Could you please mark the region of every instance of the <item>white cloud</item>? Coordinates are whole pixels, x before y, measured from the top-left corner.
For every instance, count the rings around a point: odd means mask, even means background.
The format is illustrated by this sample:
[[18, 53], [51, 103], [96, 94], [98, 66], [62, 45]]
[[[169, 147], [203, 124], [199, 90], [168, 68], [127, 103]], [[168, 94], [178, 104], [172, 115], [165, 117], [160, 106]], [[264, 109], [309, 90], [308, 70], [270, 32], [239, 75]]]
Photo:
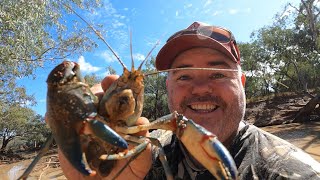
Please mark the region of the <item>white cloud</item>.
[[145, 59], [145, 56], [144, 55], [139, 53], [137, 53], [133, 54], [134, 61], [135, 60], [141, 61]]
[[112, 27], [115, 28], [122, 27], [120, 26], [125, 26], [125, 24], [116, 19], [112, 22]]
[[92, 66], [90, 63], [86, 62], [84, 57], [82, 56], [80, 56], [78, 60], [78, 64], [80, 65], [81, 69], [81, 71], [88, 73], [91, 73], [99, 71], [102, 68], [98, 67]]
[[192, 4], [188, 3], [190, 4], [185, 4], [184, 7], [184, 9], [187, 9], [192, 7]]
[[176, 17], [179, 16], [179, 12], [178, 9], [175, 13]]
[[102, 29], [107, 31], [106, 36], [109, 38], [118, 38], [118, 33], [119, 31], [123, 31], [123, 29], [127, 29], [126, 26], [130, 20], [127, 16], [124, 15], [125, 11], [134, 11], [134, 9], [130, 9], [126, 7], [127, 8], [116, 9], [113, 4], [110, 0], [103, 0], [103, 7], [94, 9], [95, 10], [89, 13], [86, 13], [86, 18], [89, 22], [91, 21], [96, 23], [94, 24], [103, 24], [104, 27]]
[[108, 50], [105, 51], [104, 51], [98, 56], [100, 56], [108, 63], [117, 61], [117, 58], [112, 54], [113, 53]]
[[229, 14], [236, 14], [240, 11], [238, 9], [229, 9]]
[[117, 12], [115, 8], [113, 7], [112, 3], [107, 0], [103, 2], [103, 8], [99, 8], [93, 9], [89, 12], [86, 13], [86, 16], [94, 20], [100, 18], [104, 18], [110, 16], [111, 16]]
[[212, 2], [212, 0], [207, 0], [204, 5], [204, 7], [205, 7], [209, 6]]
[[214, 16], [218, 16], [216, 15], [222, 14], [223, 11], [216, 11], [215, 12], [214, 11], [212, 15]]
[[115, 14], [114, 17], [121, 19], [125, 19], [126, 16], [119, 14]]
[[248, 8], [244, 10], [244, 12], [249, 13], [251, 13], [251, 8]]

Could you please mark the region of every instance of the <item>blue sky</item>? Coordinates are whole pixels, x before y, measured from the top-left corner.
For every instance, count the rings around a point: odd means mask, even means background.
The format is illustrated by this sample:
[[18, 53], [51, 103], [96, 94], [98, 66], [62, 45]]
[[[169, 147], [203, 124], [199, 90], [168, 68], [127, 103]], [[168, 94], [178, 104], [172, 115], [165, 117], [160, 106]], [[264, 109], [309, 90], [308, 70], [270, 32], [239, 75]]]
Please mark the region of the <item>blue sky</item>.
[[[87, 12], [80, 12], [82, 16], [90, 22], [97, 24], [103, 24], [107, 31], [103, 35], [108, 42], [129, 68], [131, 65], [129, 45], [130, 45], [129, 28], [132, 32], [132, 36], [133, 52], [136, 65], [143, 59], [157, 41], [160, 40], [160, 45], [153, 51], [152, 56], [155, 56], [168, 37], [175, 32], [188, 26], [195, 21], [201, 21], [206, 23], [225, 27], [231, 30], [235, 36], [238, 42], [250, 42], [250, 33], [265, 26], [271, 25], [274, 20], [274, 16], [278, 13], [283, 13], [284, 5], [290, 2], [296, 6], [300, 1], [298, 0], [270, 0], [266, 1], [248, 0], [189, 0], [185, 1], [179, 0], [174, 1], [162, 0], [155, 1], [147, 0], [126, 1], [120, 0], [104, 0], [105, 6], [95, 11]], [[70, 57], [68, 60], [79, 62], [83, 74], [94, 73], [100, 76], [104, 76], [108, 73], [105, 68], [110, 65], [116, 70], [118, 74], [122, 74], [122, 67], [111, 54], [107, 47], [96, 39], [99, 45], [99, 47], [93, 51]], [[46, 63], [43, 68], [36, 69], [36, 78], [24, 78], [18, 81], [19, 84], [25, 86], [28, 94], [34, 95], [37, 101], [37, 105], [31, 107], [39, 114], [44, 115], [46, 110], [46, 93], [47, 89], [45, 81], [49, 72], [62, 61], [56, 61], [53, 63]]]

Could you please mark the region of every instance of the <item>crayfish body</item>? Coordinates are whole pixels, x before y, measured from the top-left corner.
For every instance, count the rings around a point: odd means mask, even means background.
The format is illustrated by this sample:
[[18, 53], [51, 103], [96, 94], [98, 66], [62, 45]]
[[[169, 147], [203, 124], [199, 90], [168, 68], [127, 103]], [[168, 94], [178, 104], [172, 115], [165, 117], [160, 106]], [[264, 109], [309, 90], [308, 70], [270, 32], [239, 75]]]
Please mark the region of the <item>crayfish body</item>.
[[[127, 144], [125, 140], [106, 125], [103, 118], [97, 114], [96, 107], [98, 103], [97, 97], [93, 94], [85, 83], [80, 73], [79, 65], [73, 62], [65, 61], [52, 70], [47, 79], [48, 88], [47, 97], [47, 106], [46, 119], [52, 131], [53, 136], [64, 155], [67, 159], [77, 170], [86, 175], [93, 175], [96, 173], [90, 169], [87, 164], [86, 159], [83, 155], [84, 140], [90, 137], [101, 139], [106, 142], [115, 146], [122, 147], [123, 149], [127, 148]], [[93, 135], [89, 134], [86, 134], [85, 129], [89, 127]]]
[[108, 88], [100, 102], [99, 113], [101, 115], [109, 120], [111, 124], [118, 124], [120, 120], [128, 126], [132, 126], [135, 125], [137, 120], [141, 115], [143, 107], [144, 89], [143, 79], [144, 77], [140, 69], [135, 70], [132, 66], [132, 72], [128, 71], [124, 66], [124, 72], [122, 76], [121, 76]]
[[[93, 155], [88, 153], [94, 146], [94, 144], [103, 144], [109, 151], [103, 151], [103, 153], [115, 153], [118, 149], [123, 150], [128, 148], [127, 142], [111, 128], [107, 124], [107, 120], [97, 113], [98, 99], [90, 90], [88, 85], [84, 81], [80, 73], [80, 69], [77, 63], [68, 61], [64, 61], [53, 69], [48, 76], [47, 81], [48, 88], [47, 93], [47, 104], [46, 121], [51, 129], [52, 133], [48, 138], [42, 149], [25, 171], [18, 179], [26, 179], [36, 164], [40, 159], [48, 150], [54, 139], [62, 153], [74, 168], [83, 174], [92, 176], [96, 174], [96, 172], [88, 163], [87, 159], [91, 160]], [[106, 164], [114, 164], [114, 161], [110, 161], [103, 163]]]

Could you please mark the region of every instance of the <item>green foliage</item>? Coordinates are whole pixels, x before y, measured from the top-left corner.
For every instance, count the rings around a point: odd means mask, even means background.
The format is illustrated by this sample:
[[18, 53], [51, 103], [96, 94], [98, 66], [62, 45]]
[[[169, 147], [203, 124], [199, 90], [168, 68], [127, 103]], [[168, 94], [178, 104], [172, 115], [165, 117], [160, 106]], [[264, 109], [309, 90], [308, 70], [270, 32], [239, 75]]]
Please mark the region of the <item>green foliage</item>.
[[92, 74], [90, 75], [86, 75], [84, 76], [85, 82], [90, 86], [88, 87], [92, 87], [93, 85], [101, 83], [102, 79], [103, 78], [96, 76], [98, 75]]
[[27, 1], [13, 0], [3, 0], [0, 5], [0, 34], [1, 38], [0, 55], [0, 62], [1, 66], [0, 71], [0, 80], [5, 76], [10, 75], [16, 77], [23, 77], [31, 74], [35, 68], [42, 65], [45, 60], [63, 59], [73, 53], [77, 53], [89, 50], [97, 44], [88, 37], [90, 30], [86, 27], [80, 27], [75, 19], [71, 24], [75, 26], [68, 26], [64, 16], [71, 13], [63, 4], [63, 2], [74, 8], [88, 8], [88, 5], [97, 6], [97, 2], [92, 0], [84, 1], [54, 1], [46, 0], [42, 1], [34, 0]]
[[18, 0], [2, 0], [0, 4], [0, 107], [0, 135], [2, 139], [2, 151], [12, 139], [16, 137], [26, 137], [33, 138], [37, 141], [42, 141], [45, 135], [46, 129], [43, 120], [30, 109], [27, 107], [35, 103], [34, 97], [26, 94], [25, 88], [16, 85], [16, 79], [32, 75], [35, 69], [42, 66], [46, 61], [60, 60], [75, 54], [90, 50], [97, 46], [92, 37], [93, 32], [86, 26], [82, 25], [74, 18], [67, 18], [71, 21], [69, 23], [66, 17], [73, 13], [65, 6], [67, 5], [78, 11], [86, 10], [100, 6], [99, 1], [93, 0], [69, 0], [65, 1], [59, 0], [55, 1], [47, 0], [37, 1], [39, 0], [30, 0], [26, 1]]
[[[166, 93], [166, 84], [165, 86], [166, 76], [163, 74], [156, 74], [145, 77], [144, 83], [145, 87], [144, 106], [142, 116], [146, 117], [151, 120], [154, 120], [169, 113], [169, 112]], [[144, 73], [152, 72], [155, 72], [156, 70], [154, 66], [155, 58], [152, 57], [151, 60], [146, 63], [146, 71], [145, 69]]]
[[106, 69], [109, 74], [112, 75], [117, 74], [115, 69], [110, 65], [106, 68]]
[[4, 112], [2, 112], [0, 119], [0, 136], [2, 144], [0, 149], [3, 151], [11, 141], [18, 137], [27, 141], [34, 140], [34, 141], [43, 142], [49, 131], [46, 127], [42, 117], [40, 115], [36, 115], [34, 111], [29, 108], [17, 105], [12, 105]]
[[43, 143], [45, 142], [45, 141], [49, 136], [51, 132], [51, 131], [48, 127], [44, 121], [43, 117], [40, 115], [35, 115], [25, 124], [27, 131], [25, 135], [24, 135], [22, 139], [25, 140], [26, 144], [29, 146], [33, 145], [34, 146], [35, 144], [39, 146]]
[[[320, 72], [320, 61], [319, 50], [317, 43], [319, 40], [319, 28], [314, 29], [313, 27], [319, 27], [319, 8], [314, 0], [302, 1], [296, 12], [289, 17], [276, 16], [277, 20], [273, 25], [264, 27], [253, 33], [251, 37], [252, 42], [240, 44], [240, 48], [243, 61], [242, 62], [243, 68], [247, 75], [247, 84], [246, 91], [248, 97], [266, 95], [273, 93], [288, 91], [308, 91], [308, 89], [319, 87], [320, 83], [318, 76]], [[290, 3], [286, 8], [292, 7]]]

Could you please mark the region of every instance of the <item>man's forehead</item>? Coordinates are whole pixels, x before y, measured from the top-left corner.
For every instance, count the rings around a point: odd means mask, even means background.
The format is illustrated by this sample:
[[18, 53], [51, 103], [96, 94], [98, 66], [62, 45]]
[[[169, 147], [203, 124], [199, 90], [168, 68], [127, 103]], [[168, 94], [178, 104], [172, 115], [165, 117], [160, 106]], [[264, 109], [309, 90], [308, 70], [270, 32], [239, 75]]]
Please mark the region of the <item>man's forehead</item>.
[[205, 48], [197, 47], [198, 48], [194, 48], [184, 51], [185, 52], [179, 54], [172, 63], [171, 68], [195, 67], [197, 66], [206, 67], [215, 67], [219, 66], [221, 68], [228, 68], [237, 67], [232, 65], [236, 64], [227, 56], [221, 52], [217, 50], [209, 48]]
[[229, 59], [219, 59], [221, 60], [216, 59], [214, 60], [209, 60], [204, 62], [200, 62], [196, 60], [188, 62], [182, 61], [183, 62], [176, 61], [178, 62], [173, 63], [172, 68], [179, 68], [196, 67], [211, 67], [228, 68], [228, 69], [232, 68], [230, 64], [225, 61]]

